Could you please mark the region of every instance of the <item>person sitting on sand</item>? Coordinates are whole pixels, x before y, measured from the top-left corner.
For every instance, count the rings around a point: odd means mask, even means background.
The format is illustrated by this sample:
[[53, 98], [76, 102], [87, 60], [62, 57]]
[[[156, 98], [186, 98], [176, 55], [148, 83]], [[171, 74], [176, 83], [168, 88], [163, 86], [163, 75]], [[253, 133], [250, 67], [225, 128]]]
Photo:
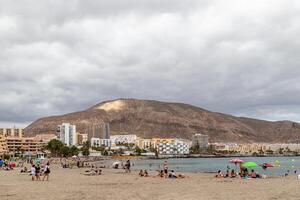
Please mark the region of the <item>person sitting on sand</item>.
[[231, 171], [230, 177], [232, 178], [236, 178], [236, 174], [233, 168]]
[[252, 169], [250, 174], [248, 175], [252, 178], [257, 178], [257, 176], [256, 172]]
[[222, 172], [220, 171], [222, 170], [218, 170], [217, 175], [214, 177], [219, 178], [223, 178], [224, 176]]
[[22, 169], [21, 169], [20, 173], [27, 173], [27, 167], [26, 166]]
[[144, 175], [144, 174], [143, 170], [140, 170], [139, 175], [141, 177], [145, 176]]
[[157, 176], [163, 178], [164, 177], [164, 173], [163, 170], [157, 170], [158, 172]]
[[144, 171], [144, 177], [149, 177], [149, 175], [146, 169]]
[[225, 176], [224, 177], [224, 178], [228, 178], [229, 176], [229, 169], [227, 169], [226, 172]]
[[171, 172], [169, 176], [171, 178], [177, 178], [176, 174], [174, 170], [171, 170]]

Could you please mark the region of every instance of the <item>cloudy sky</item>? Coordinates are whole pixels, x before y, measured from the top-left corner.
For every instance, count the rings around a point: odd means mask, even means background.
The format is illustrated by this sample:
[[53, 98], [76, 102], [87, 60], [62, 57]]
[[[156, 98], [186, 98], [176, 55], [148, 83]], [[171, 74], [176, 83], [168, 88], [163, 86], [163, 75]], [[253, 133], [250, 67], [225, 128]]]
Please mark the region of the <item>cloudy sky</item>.
[[67, 1], [55, 0], [14, 0], [0, 0], [0, 126], [24, 126], [40, 117], [82, 110], [102, 101], [121, 97], [149, 99], [189, 103], [214, 111], [269, 120], [289, 120], [300, 121], [300, 0], [191, 0], [74, 0]]

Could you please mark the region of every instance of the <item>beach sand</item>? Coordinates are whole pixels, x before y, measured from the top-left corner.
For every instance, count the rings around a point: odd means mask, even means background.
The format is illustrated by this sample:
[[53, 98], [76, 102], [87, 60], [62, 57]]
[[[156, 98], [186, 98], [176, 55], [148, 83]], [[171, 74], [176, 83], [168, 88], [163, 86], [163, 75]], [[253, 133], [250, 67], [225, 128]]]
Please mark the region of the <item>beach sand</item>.
[[[271, 178], [254, 180], [230, 179], [215, 179], [212, 174], [206, 174], [202, 173], [188, 174], [189, 177], [184, 179], [170, 179], [146, 177], [138, 177], [138, 172], [134, 171], [129, 174], [125, 174], [123, 170], [103, 169], [103, 175], [97, 176], [87, 176], [83, 175], [85, 169], [64, 169], [52, 167], [50, 181], [32, 181], [29, 175], [20, 174], [18, 170], [10, 171], [0, 171], [0, 200], [62, 200], [82, 200], [86, 199], [115, 200], [157, 200], [198, 199], [209, 200], [228, 199], [232, 200], [245, 199], [273, 199], [300, 199], [300, 181], [294, 176], [283, 178]], [[150, 175], [156, 175], [153, 171]]]

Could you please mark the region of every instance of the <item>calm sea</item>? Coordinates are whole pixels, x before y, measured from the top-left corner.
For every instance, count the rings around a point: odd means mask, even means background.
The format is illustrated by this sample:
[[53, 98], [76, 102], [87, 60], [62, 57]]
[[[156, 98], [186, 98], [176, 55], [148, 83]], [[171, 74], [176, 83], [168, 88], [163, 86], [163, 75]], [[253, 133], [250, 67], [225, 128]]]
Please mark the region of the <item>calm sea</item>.
[[[172, 169], [179, 172], [215, 172], [218, 170], [226, 170], [227, 166], [233, 169], [237, 169], [237, 166], [228, 162], [233, 158], [175, 158], [177, 159], [153, 160], [136, 160], [132, 161], [132, 168], [137, 170], [141, 169], [154, 170], [162, 169], [162, 165], [165, 160], [167, 160], [170, 170]], [[244, 161], [252, 161], [258, 164], [267, 163], [271, 163], [275, 166], [264, 171], [260, 166], [253, 168], [257, 171], [261, 173], [268, 174], [281, 175], [287, 172], [290, 174], [300, 173], [300, 157], [246, 157], [244, 158], [240, 158]]]

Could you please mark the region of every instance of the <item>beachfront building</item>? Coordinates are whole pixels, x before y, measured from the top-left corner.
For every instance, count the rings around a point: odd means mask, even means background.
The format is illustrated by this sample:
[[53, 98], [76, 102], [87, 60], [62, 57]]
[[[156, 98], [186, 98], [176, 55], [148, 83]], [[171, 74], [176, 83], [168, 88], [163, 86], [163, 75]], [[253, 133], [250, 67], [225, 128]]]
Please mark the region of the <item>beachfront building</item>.
[[142, 149], [148, 149], [154, 146], [152, 144], [152, 139], [142, 139], [140, 138], [136, 140], [135, 145]]
[[25, 130], [21, 128], [17, 128], [13, 127], [15, 128], [0, 128], [0, 135], [2, 135], [6, 137], [22, 137], [24, 131]]
[[182, 155], [189, 154], [189, 149], [190, 147], [189, 142], [188, 140], [180, 139], [162, 139], [164, 140], [160, 140], [156, 145], [158, 152], [159, 155]]
[[100, 147], [102, 146], [107, 147], [111, 147], [112, 145], [112, 141], [109, 139], [92, 138], [91, 138], [91, 147]]
[[271, 144], [267, 145], [267, 149], [272, 151], [275, 152], [279, 152], [281, 148], [283, 151], [287, 151], [300, 152], [300, 144], [296, 143], [278, 143], [276, 144]]
[[207, 148], [209, 144], [208, 139], [209, 138], [208, 135], [201, 134], [197, 133], [198, 134], [194, 134], [192, 137], [192, 145], [193, 147], [197, 145], [199, 145], [200, 148]]
[[0, 155], [2, 155], [6, 153], [8, 153], [8, 149], [6, 139], [4, 135], [0, 134]]
[[6, 137], [6, 141], [8, 150], [10, 152], [18, 153], [22, 152], [23, 153], [27, 153], [36, 154], [40, 152], [42, 147], [42, 143], [37, 140], [33, 137], [24, 137], [20, 136], [22, 137]]
[[77, 132], [76, 135], [77, 133], [77, 143], [78, 145], [82, 145], [86, 142], [88, 141], [88, 134], [82, 134]]
[[121, 143], [135, 144], [138, 139], [137, 135], [129, 134], [124, 135], [126, 134], [122, 135], [111, 135], [110, 138], [111, 142], [112, 140], [112, 145], [123, 144]]
[[68, 146], [73, 146], [77, 145], [76, 126], [74, 125], [69, 124], [71, 123], [63, 123], [63, 124], [58, 126], [57, 129], [57, 133], [58, 131], [60, 141]]

